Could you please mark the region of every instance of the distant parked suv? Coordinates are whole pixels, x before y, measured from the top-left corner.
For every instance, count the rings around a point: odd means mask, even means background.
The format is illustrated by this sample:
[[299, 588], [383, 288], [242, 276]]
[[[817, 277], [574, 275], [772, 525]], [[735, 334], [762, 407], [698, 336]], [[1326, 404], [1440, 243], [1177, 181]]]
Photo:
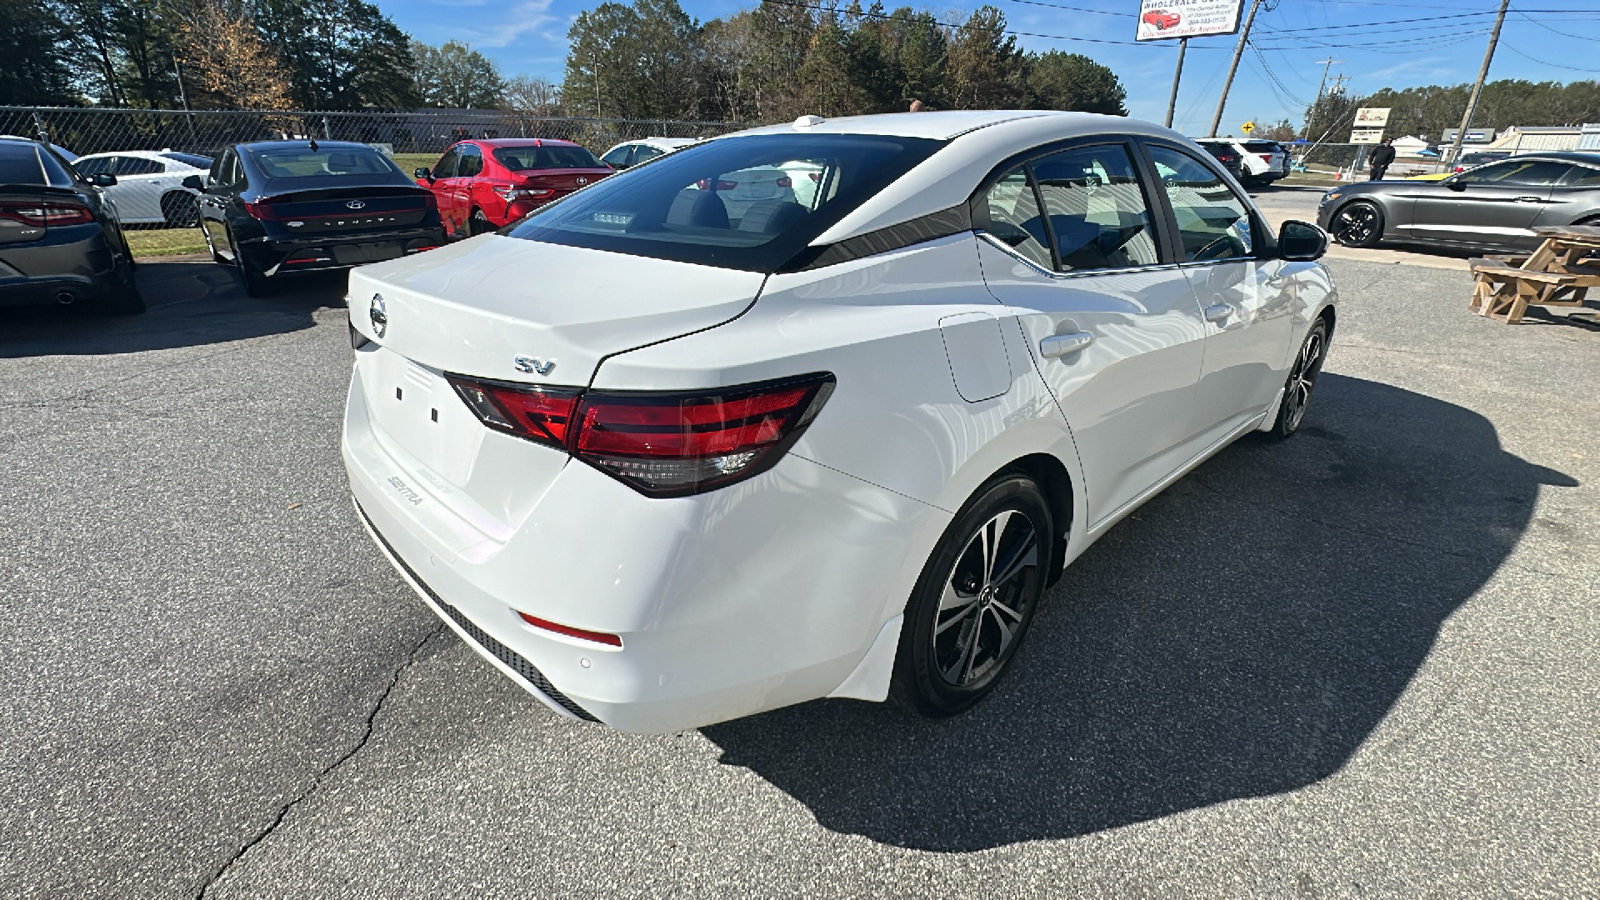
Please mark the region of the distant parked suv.
[[519, 220], [537, 208], [612, 174], [614, 170], [577, 143], [552, 139], [465, 140], [450, 147], [433, 168], [417, 168], [414, 173], [420, 185], [432, 191], [447, 233], [469, 236], [489, 232]]
[[1261, 186], [1286, 177], [1289, 173], [1290, 160], [1288, 152], [1275, 141], [1261, 139], [1253, 140], [1241, 140], [1230, 137], [1207, 137], [1195, 139], [1203, 145], [1218, 142], [1230, 144], [1241, 157], [1241, 182], [1247, 186]]

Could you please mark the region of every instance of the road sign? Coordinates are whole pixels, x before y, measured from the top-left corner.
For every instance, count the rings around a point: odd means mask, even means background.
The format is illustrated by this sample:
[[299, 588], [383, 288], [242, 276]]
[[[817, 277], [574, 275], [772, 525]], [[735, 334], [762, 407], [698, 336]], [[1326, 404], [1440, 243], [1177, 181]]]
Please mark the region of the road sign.
[[1381, 129], [1386, 126], [1390, 114], [1391, 108], [1359, 108], [1356, 113], [1353, 125], [1357, 129], [1368, 128], [1376, 128]]
[[1351, 133], [1349, 144], [1380, 144], [1383, 139], [1384, 127], [1374, 128], [1354, 128]]
[[1242, 131], [1248, 136], [1255, 128], [1253, 121], [1247, 121], [1240, 126]]
[[1239, 29], [1243, 0], [1141, 0], [1140, 13], [1135, 36], [1138, 41], [1172, 39], [1236, 33]]

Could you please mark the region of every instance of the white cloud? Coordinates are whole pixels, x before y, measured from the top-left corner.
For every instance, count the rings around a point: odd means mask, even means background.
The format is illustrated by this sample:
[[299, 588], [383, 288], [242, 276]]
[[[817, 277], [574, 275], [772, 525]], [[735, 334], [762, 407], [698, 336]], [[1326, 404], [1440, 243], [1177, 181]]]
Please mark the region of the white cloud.
[[[500, 48], [508, 46], [518, 38], [528, 32], [537, 32], [562, 19], [549, 11], [553, 0], [528, 0], [514, 6], [504, 18], [492, 24], [477, 27], [458, 25], [453, 29], [455, 38], [482, 48]], [[444, 0], [453, 5], [479, 5], [483, 0]]]

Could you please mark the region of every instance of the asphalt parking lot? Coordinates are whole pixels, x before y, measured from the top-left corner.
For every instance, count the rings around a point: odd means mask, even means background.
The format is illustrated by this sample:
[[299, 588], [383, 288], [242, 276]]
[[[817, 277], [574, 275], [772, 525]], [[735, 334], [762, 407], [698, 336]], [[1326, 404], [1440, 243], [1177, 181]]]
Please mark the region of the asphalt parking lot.
[[1446, 268], [1330, 259], [1343, 296], [1334, 349], [1302, 434], [1285, 444], [1243, 440], [1164, 493], [1093, 548], [1054, 589], [1007, 683], [972, 714], [940, 723], [858, 701], [822, 701], [675, 736], [636, 737], [559, 719], [480, 660], [423, 608], [369, 543], [350, 506], [337, 450], [349, 355], [337, 277], [262, 300], [246, 300], [228, 270], [206, 263], [145, 263], [140, 274], [151, 312], [125, 320], [0, 311], [0, 596], [5, 599], [0, 680], [0, 892], [9, 897], [1370, 897], [1600, 896], [1600, 332], [1547, 316], [1511, 328], [1467, 314], [1468, 275]]

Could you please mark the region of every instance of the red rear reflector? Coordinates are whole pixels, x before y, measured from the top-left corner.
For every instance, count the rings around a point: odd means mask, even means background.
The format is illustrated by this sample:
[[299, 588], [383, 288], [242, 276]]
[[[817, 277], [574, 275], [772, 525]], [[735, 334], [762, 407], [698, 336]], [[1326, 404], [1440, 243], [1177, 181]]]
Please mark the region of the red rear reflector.
[[452, 376], [448, 378], [463, 399], [486, 425], [530, 440], [566, 449], [568, 429], [580, 392], [572, 389], [549, 389], [533, 386], [478, 382]]
[[522, 620], [535, 627], [572, 637], [620, 648], [622, 644], [621, 638], [617, 635], [586, 630], [563, 625], [553, 622], [519, 611], [518, 614]]

